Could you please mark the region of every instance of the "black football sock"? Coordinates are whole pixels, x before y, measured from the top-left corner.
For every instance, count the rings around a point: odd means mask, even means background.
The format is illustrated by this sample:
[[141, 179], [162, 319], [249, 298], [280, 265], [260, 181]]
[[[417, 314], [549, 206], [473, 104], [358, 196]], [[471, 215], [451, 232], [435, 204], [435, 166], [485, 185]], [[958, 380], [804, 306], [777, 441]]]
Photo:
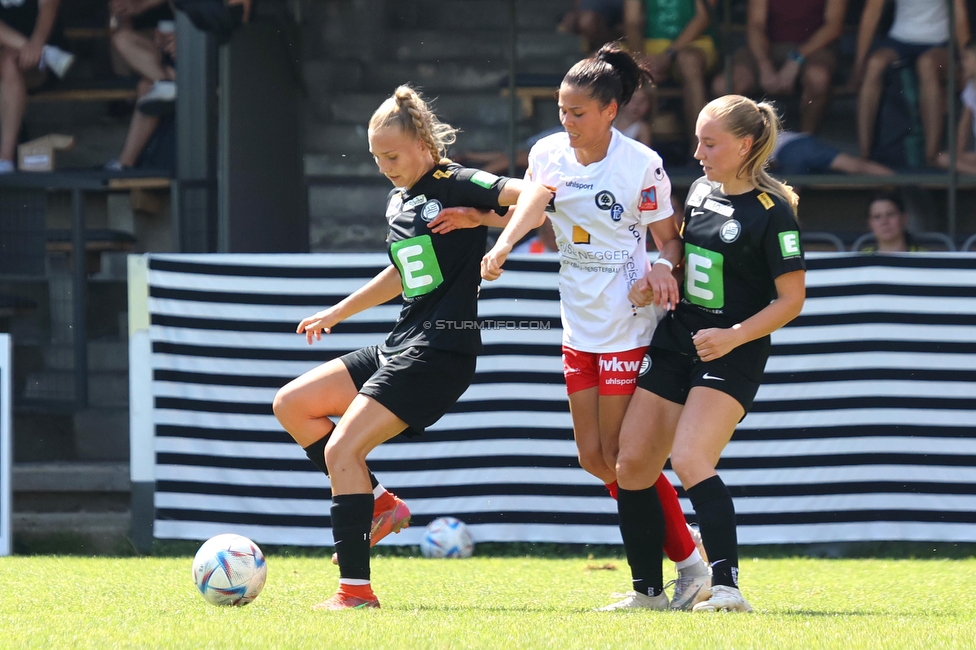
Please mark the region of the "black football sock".
[[664, 538], [664, 515], [655, 486], [646, 489], [634, 491], [618, 488], [618, 508], [620, 527], [628, 562], [631, 568], [634, 592], [650, 596], [658, 596], [663, 590], [662, 550]]
[[[319, 440], [304, 448], [305, 453], [314, 465], [323, 473], [327, 476], [329, 475], [324, 455], [327, 444], [332, 432], [328, 433]], [[370, 470], [369, 475], [372, 488], [376, 488], [380, 483]]]
[[370, 577], [369, 555], [370, 551], [369, 538], [373, 508], [373, 494], [347, 494], [333, 496], [331, 511], [332, 532], [340, 571], [340, 581], [345, 580], [369, 581]]
[[734, 507], [730, 491], [717, 474], [685, 490], [696, 512], [700, 532], [712, 569], [712, 584], [738, 588], [738, 565], [736, 520]]

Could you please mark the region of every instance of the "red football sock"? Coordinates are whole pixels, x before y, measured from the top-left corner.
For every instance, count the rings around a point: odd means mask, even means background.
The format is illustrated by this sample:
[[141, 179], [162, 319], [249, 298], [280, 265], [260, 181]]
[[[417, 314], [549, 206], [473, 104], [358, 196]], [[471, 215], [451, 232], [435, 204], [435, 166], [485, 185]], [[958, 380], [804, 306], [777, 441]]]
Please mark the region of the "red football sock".
[[666, 476], [662, 472], [655, 484], [664, 515], [665, 525], [664, 550], [671, 562], [679, 562], [688, 558], [695, 549], [695, 545], [688, 530], [686, 520], [678, 499], [676, 491]]
[[618, 485], [616, 480], [611, 483], [605, 484], [605, 486], [609, 493], [612, 498], [616, 500], [618, 497]]
[[371, 599], [375, 597], [371, 588], [371, 584], [369, 583], [362, 585], [352, 585], [340, 582], [339, 587], [339, 591], [351, 596], [366, 599]]

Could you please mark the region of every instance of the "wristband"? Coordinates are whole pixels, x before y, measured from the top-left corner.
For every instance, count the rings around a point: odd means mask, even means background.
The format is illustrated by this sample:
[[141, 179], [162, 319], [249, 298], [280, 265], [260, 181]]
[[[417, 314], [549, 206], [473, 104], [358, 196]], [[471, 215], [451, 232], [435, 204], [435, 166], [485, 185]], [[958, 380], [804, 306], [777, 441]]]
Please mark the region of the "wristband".
[[794, 49], [789, 52], [787, 56], [791, 60], [797, 63], [801, 66], [803, 66], [805, 62], [805, 58], [799, 51]]
[[670, 271], [674, 271], [674, 264], [670, 260], [660, 257], [654, 261], [652, 265], [663, 264], [668, 267]]

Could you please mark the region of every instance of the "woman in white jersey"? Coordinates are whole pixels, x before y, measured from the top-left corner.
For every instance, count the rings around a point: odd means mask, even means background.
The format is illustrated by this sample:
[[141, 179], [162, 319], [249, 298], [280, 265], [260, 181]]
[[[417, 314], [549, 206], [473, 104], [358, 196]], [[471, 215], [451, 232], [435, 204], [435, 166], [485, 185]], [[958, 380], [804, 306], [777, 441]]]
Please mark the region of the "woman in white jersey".
[[[605, 45], [592, 57], [579, 62], [565, 74], [557, 96], [563, 131], [541, 139], [530, 150], [527, 178], [547, 186], [554, 195], [546, 211], [554, 229], [560, 254], [560, 284], [564, 369], [580, 465], [603, 482], [624, 509], [628, 500], [624, 491], [617, 492], [615, 469], [620, 426], [641, 370], [646, 370], [645, 353], [657, 322], [679, 299], [678, 286], [670, 271], [681, 259], [681, 243], [672, 215], [670, 182], [657, 153], [611, 127], [619, 109], [650, 76], [615, 43]], [[689, 609], [696, 594], [707, 585], [708, 571], [690, 535], [674, 489], [663, 474], [656, 485], [666, 520], [665, 550], [678, 569], [673, 608]], [[489, 281], [497, 278], [513, 246], [539, 222], [514, 216], [482, 263], [482, 276]], [[638, 308], [627, 298], [631, 286], [646, 275], [655, 293], [656, 305]], [[431, 225], [435, 229], [463, 224], [455, 211], [444, 211]], [[651, 266], [646, 251], [648, 228], [657, 242], [661, 255]]]

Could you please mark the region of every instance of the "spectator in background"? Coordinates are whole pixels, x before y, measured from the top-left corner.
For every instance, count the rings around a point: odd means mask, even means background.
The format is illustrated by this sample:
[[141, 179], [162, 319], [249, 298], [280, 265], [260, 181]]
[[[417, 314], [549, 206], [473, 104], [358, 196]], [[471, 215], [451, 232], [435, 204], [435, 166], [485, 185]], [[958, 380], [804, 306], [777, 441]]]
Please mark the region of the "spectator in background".
[[[962, 51], [962, 64], [966, 82], [961, 97], [963, 109], [959, 119], [957, 134], [957, 147], [956, 170], [968, 174], [976, 175], [976, 152], [970, 148], [970, 139], [976, 132], [976, 43], [971, 43]], [[937, 159], [937, 165], [945, 169], [949, 168], [950, 161], [948, 152], [941, 152]]]
[[[919, 110], [924, 135], [926, 161], [935, 164], [942, 142], [945, 114], [945, 85], [948, 60], [947, 42], [950, 36], [947, 4], [943, 1], [925, 0], [894, 0], [895, 12], [893, 23], [886, 37], [881, 38], [872, 51], [871, 46], [887, 0], [866, 0], [858, 31], [856, 56], [850, 82], [851, 89], [858, 89], [858, 138], [861, 157], [871, 157], [874, 142], [875, 126], [884, 87], [885, 71], [894, 63], [915, 68], [918, 80]], [[953, 0], [955, 4], [956, 36], [960, 45], [968, 44], [970, 36], [969, 22], [964, 0]]]
[[642, 86], [636, 90], [630, 101], [619, 109], [617, 117], [613, 124], [622, 134], [647, 146], [651, 146], [651, 116], [653, 105], [653, 99], [652, 92], [647, 88]]
[[557, 27], [557, 31], [565, 33], [575, 33], [581, 35], [585, 41], [586, 53], [592, 53], [605, 43], [616, 39], [620, 36], [623, 13], [623, 0], [576, 0], [572, 9], [566, 13]]
[[172, 10], [165, 0], [111, 0], [109, 7], [115, 29], [112, 35], [112, 46], [128, 67], [140, 76], [137, 88], [138, 97], [124, 145], [119, 157], [109, 162], [105, 168], [116, 170], [134, 167], [160, 122], [158, 117], [173, 112], [176, 97], [175, 70], [176, 45]]
[[754, 94], [759, 88], [768, 95], [794, 94], [798, 80], [800, 87], [800, 131], [813, 134], [819, 127], [830, 98], [832, 81], [837, 64], [836, 42], [842, 33], [847, 0], [749, 0], [747, 10], [747, 45], [734, 54], [732, 66], [732, 88], [728, 89], [725, 75], [716, 76], [712, 89], [719, 96], [730, 93], [745, 95]]
[[63, 77], [74, 62], [75, 56], [48, 42], [59, 35], [54, 31], [60, 0], [3, 0], [0, 4], [0, 173], [10, 173], [16, 170], [15, 158], [18, 139], [27, 102], [27, 89], [39, 86], [45, 79], [47, 70], [51, 70], [57, 77]]
[[706, 74], [718, 65], [719, 55], [713, 39], [706, 32], [710, 22], [710, 8], [715, 6], [717, 0], [624, 0], [624, 30], [627, 44], [631, 52], [644, 54], [655, 83], [660, 83], [674, 78], [682, 84], [685, 124], [689, 143], [694, 143], [694, 130], [698, 115], [706, 102]]
[[777, 143], [770, 157], [770, 162], [782, 175], [807, 174], [820, 174], [830, 172], [837, 172], [851, 174], [894, 175], [893, 170], [877, 162], [843, 153], [834, 147], [813, 135], [788, 131], [781, 131]]
[[860, 247], [859, 252], [866, 253], [919, 252], [926, 250], [912, 241], [910, 233], [906, 230], [908, 219], [903, 202], [899, 196], [889, 192], [878, 192], [868, 205], [868, 225], [875, 238], [875, 243]]

